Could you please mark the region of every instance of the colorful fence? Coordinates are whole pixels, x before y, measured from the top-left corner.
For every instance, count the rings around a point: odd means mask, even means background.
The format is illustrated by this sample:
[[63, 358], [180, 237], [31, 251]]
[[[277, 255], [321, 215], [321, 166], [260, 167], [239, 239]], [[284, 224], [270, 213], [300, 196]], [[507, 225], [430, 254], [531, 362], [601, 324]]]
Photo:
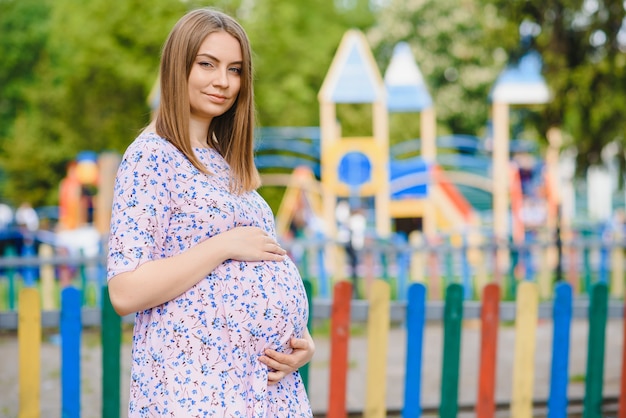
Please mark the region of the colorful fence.
[[[531, 417], [533, 409], [533, 362], [536, 349], [534, 336], [537, 324], [539, 299], [537, 285], [531, 282], [521, 282], [518, 288], [515, 319], [516, 339], [510, 412], [511, 417]], [[370, 418], [385, 417], [387, 409], [385, 403], [386, 386], [385, 379], [390, 312], [389, 283], [377, 279], [372, 285], [369, 302], [368, 337], [367, 393], [363, 407], [364, 416]], [[20, 290], [19, 325], [18, 329], [20, 378], [19, 417], [39, 417], [41, 321], [39, 294], [33, 287]], [[69, 287], [62, 290], [61, 318], [62, 364], [61, 381], [62, 417], [80, 417], [80, 395], [81, 295], [78, 289]], [[327, 417], [346, 417], [346, 390], [351, 299], [352, 295], [351, 283], [343, 281], [334, 285], [331, 325], [330, 392]], [[463, 317], [463, 287], [459, 284], [451, 284], [446, 289], [443, 323], [444, 333], [441, 390], [440, 417], [454, 417], [458, 414], [459, 363]], [[607, 319], [608, 293], [606, 283], [597, 283], [592, 288], [589, 309], [589, 330], [584, 403], [584, 417], [602, 417], [605, 330]], [[568, 404], [567, 391], [568, 379], [569, 327], [572, 317], [572, 290], [569, 284], [560, 282], [555, 289], [553, 308], [554, 326], [550, 390], [548, 413], [550, 417], [566, 417]], [[421, 417], [422, 354], [427, 292], [423, 284], [415, 283], [409, 287], [406, 315], [407, 347], [403, 417]], [[480, 370], [477, 382], [476, 417], [495, 417], [495, 363], [499, 323], [500, 289], [496, 283], [484, 287], [482, 298]], [[103, 291], [102, 328], [103, 355], [102, 360], [102, 417], [112, 418], [120, 416], [120, 368], [121, 320], [111, 308], [106, 286]], [[626, 395], [625, 377], [622, 372], [619, 418], [626, 417], [624, 402]]]
[[[515, 322], [516, 337], [510, 409], [510, 417], [533, 417], [533, 398], [535, 339], [538, 317], [539, 296], [537, 284], [528, 281], [519, 283]], [[377, 280], [371, 293], [368, 329], [368, 382], [364, 418], [386, 417], [385, 396], [385, 370], [387, 358], [380, 344], [387, 344], [388, 323], [388, 283]], [[552, 316], [554, 321], [550, 389], [548, 405], [548, 417], [568, 417], [568, 401], [567, 397], [570, 329], [572, 317], [572, 288], [567, 282], [556, 285]], [[459, 365], [463, 318], [463, 290], [461, 284], [450, 284], [446, 290], [443, 325], [444, 335], [440, 405], [439, 417], [456, 417], [458, 412]], [[598, 283], [592, 286], [588, 317], [589, 329], [583, 417], [602, 417], [605, 329], [607, 320], [608, 294], [606, 283]], [[477, 379], [477, 400], [474, 410], [477, 417], [494, 417], [496, 409], [495, 399], [497, 338], [499, 326], [500, 289], [496, 283], [484, 287], [481, 311], [481, 346], [479, 375]], [[405, 375], [403, 417], [421, 417], [422, 355], [426, 305], [426, 287], [422, 284], [412, 284], [409, 289], [406, 318], [407, 350]], [[327, 417], [346, 417], [345, 400], [347, 366], [348, 322], [351, 293], [351, 283], [343, 282], [335, 285], [331, 334], [332, 338], [330, 381], [330, 394]], [[620, 395], [619, 418], [626, 418], [626, 381], [623, 363]]]
[[[459, 353], [463, 328], [463, 307], [470, 300], [479, 287], [466, 264], [468, 247], [461, 242], [461, 246], [411, 247], [400, 242], [372, 246], [363, 261], [369, 275], [385, 278], [364, 277], [370, 298], [368, 302], [368, 378], [366, 402], [362, 407], [366, 417], [385, 416], [385, 393], [386, 345], [392, 309], [393, 291], [406, 309], [403, 319], [407, 327], [405, 394], [403, 408], [403, 416], [420, 416], [422, 407], [419, 403], [422, 380], [423, 335], [430, 289], [437, 288], [445, 302], [443, 319], [444, 331], [440, 417], [456, 416], [458, 411]], [[40, 409], [40, 373], [41, 363], [42, 303], [54, 308], [60, 305], [60, 325], [62, 346], [61, 399], [62, 417], [80, 416], [80, 349], [84, 307], [95, 300], [99, 308], [103, 348], [102, 417], [120, 416], [120, 369], [121, 321], [110, 305], [106, 286], [94, 288], [99, 282], [91, 283], [87, 277], [85, 266], [101, 268], [102, 259], [55, 257], [45, 252], [38, 258], [28, 253], [25, 258], [5, 257], [0, 262], [8, 282], [5, 304], [18, 315], [20, 417], [37, 417]], [[573, 271], [552, 290], [554, 327], [549, 404], [550, 416], [565, 416], [567, 408], [569, 333], [574, 295], [583, 288], [590, 301], [588, 317], [589, 333], [584, 405], [585, 417], [599, 416], [602, 394], [605, 333], [609, 287], [623, 289], [623, 275], [610, 279], [615, 273], [609, 254], [622, 254], [624, 248], [610, 243], [596, 242], [593, 246], [573, 245], [567, 249], [576, 252], [578, 271]], [[533, 380], [531, 365], [536, 348], [533, 336], [536, 329], [539, 300], [546, 300], [541, 294], [542, 284], [532, 281], [507, 278], [499, 283], [492, 282], [483, 286], [480, 293], [482, 338], [475, 410], [477, 417], [492, 417], [495, 412], [494, 397], [498, 327], [504, 297], [514, 296], [516, 334], [525, 335], [516, 342], [510, 413], [515, 417], [527, 417], [531, 413]], [[324, 274], [327, 245], [311, 242], [304, 253], [312, 255], [302, 268], [304, 277], [315, 276], [317, 294], [332, 298], [330, 384], [328, 417], [346, 416], [347, 352], [352, 302], [352, 283], [343, 281], [336, 282]], [[619, 417], [626, 418], [626, 351], [623, 352]], [[58, 305], [50, 293], [60, 282], [62, 290]], [[314, 293], [307, 280], [309, 298]], [[33, 271], [39, 269], [39, 282]], [[507, 296], [507, 288], [516, 290]], [[87, 292], [97, 294], [87, 299]], [[307, 368], [303, 375], [308, 382]], [[416, 266], [423, 270], [416, 274]]]

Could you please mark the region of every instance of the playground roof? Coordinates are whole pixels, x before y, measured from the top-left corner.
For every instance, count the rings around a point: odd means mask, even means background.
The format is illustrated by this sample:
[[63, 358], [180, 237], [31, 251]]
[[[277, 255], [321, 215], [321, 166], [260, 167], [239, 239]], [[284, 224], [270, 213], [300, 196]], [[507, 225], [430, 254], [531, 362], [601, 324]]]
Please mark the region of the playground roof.
[[409, 44], [405, 42], [401, 42], [396, 45], [389, 65], [384, 76], [384, 80], [387, 91], [387, 108], [389, 112], [418, 112], [433, 105], [432, 99], [425, 84], [423, 76], [415, 60]]

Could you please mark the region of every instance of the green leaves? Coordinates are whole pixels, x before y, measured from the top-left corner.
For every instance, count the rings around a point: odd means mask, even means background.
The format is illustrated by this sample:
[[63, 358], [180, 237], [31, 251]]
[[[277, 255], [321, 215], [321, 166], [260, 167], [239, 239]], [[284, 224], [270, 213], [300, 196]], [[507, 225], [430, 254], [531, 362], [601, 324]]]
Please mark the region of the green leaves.
[[[545, 77], [554, 95], [550, 103], [530, 109], [519, 120], [519, 134], [542, 142], [549, 127], [562, 127], [567, 144], [579, 150], [579, 170], [602, 161], [601, 152], [606, 143], [615, 142], [624, 149], [626, 110], [626, 28], [622, 27], [626, 14], [622, 0], [587, 2], [580, 0], [389, 0], [382, 2], [359, 0], [284, 1], [280, 0], [237, 1], [219, 0], [212, 5], [236, 16], [247, 30], [254, 50], [256, 100], [260, 126], [313, 126], [319, 124], [319, 105], [317, 96], [345, 30], [355, 27], [365, 32], [383, 75], [397, 42], [408, 41], [435, 103], [439, 136], [450, 133], [484, 135], [490, 116], [489, 91], [506, 63], [520, 55], [520, 23], [536, 30], [533, 46], [543, 55]], [[55, 203], [59, 181], [65, 174], [65, 164], [83, 150], [122, 152], [151, 116], [147, 98], [157, 76], [160, 49], [173, 24], [189, 9], [207, 4], [196, 0], [154, 0], [148, 5], [142, 0], [115, 2], [108, 0], [1, 0], [0, 7], [0, 182], [1, 198], [18, 203], [26, 198], [35, 205]], [[368, 134], [372, 114], [365, 106], [340, 106], [344, 133]], [[419, 137], [419, 116], [406, 114], [390, 117], [390, 141]], [[620, 151], [621, 167], [626, 164]]]

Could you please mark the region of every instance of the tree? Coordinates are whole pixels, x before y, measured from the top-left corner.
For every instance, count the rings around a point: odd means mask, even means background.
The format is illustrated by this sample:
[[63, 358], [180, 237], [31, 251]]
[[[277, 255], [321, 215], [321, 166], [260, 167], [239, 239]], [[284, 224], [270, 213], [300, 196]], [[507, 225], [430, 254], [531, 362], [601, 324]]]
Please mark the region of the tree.
[[623, 98], [626, 93], [626, 23], [626, 10], [622, 0], [599, 0], [595, 1], [567, 0], [494, 0], [486, 2], [496, 6], [508, 23], [492, 32], [491, 36], [497, 37], [502, 33], [525, 27], [531, 29], [535, 36], [534, 47], [538, 49], [544, 58], [546, 79], [553, 93], [553, 100], [531, 121], [542, 133], [552, 126], [562, 128], [569, 145], [578, 149], [577, 167], [580, 174], [585, 173], [588, 166], [602, 163], [601, 153], [606, 144], [617, 143], [621, 151], [617, 155], [624, 168], [624, 147], [626, 143], [626, 103]]
[[312, 2], [301, 0], [286, 2], [278, 0], [261, 0], [256, 2], [244, 22], [252, 42], [256, 69], [255, 90], [259, 121], [262, 126], [315, 126], [319, 124], [319, 104], [317, 96], [337, 48], [345, 31], [351, 28], [365, 29], [374, 22], [368, 1], [358, 0], [338, 2], [331, 0]]
[[[478, 0], [419, 0], [413, 1], [389, 0], [379, 14], [377, 23], [367, 34], [383, 73], [391, 58], [395, 45], [399, 42], [408, 42], [424, 77], [435, 106], [438, 124], [438, 134], [460, 134], [483, 135], [489, 118], [489, 91], [499, 72], [506, 63], [506, 54], [488, 36], [487, 28], [500, 26], [502, 22], [493, 6], [485, 6]], [[391, 140], [406, 135], [405, 131], [416, 132], [415, 126], [420, 121], [413, 115], [398, 116], [403, 124], [391, 126]]]
[[50, 6], [48, 0], [5, 0], [0, 2], [0, 49], [2, 58], [0, 68], [0, 138], [6, 137], [9, 133], [14, 120], [20, 110], [24, 109], [25, 103], [24, 90], [35, 82], [37, 75], [35, 69], [45, 50], [45, 45], [48, 34], [48, 15], [50, 11]]
[[[65, 166], [82, 150], [115, 150], [121, 152], [134, 137], [140, 128], [149, 122], [149, 108], [146, 99], [157, 75], [160, 48], [173, 23], [191, 6], [175, 0], [154, 1], [147, 8], [144, 2], [136, 0], [119, 3], [105, 0], [94, 0], [87, 3], [70, 0], [57, 0], [51, 4], [43, 26], [47, 28], [45, 39], [32, 70], [32, 81], [28, 83], [15, 71], [9, 75], [11, 81], [26, 84], [19, 92], [24, 104], [14, 115], [13, 129], [2, 141], [2, 164], [7, 178], [5, 188], [6, 196], [13, 201], [28, 200], [34, 205], [55, 204], [58, 198], [58, 183], [65, 174]], [[9, 28], [9, 38], [18, 37], [17, 32], [22, 31], [28, 34], [36, 29], [22, 23]]]

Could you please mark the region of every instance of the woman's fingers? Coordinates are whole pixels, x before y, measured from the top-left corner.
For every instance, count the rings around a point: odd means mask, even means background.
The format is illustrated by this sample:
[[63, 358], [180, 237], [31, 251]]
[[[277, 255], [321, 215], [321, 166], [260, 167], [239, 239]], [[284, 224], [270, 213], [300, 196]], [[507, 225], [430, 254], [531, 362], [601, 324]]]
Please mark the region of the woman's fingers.
[[234, 259], [242, 261], [283, 261], [287, 253], [274, 238], [261, 228], [247, 226], [249, 227], [238, 227], [228, 231], [229, 236], [233, 238], [229, 241], [233, 247]]
[[294, 349], [299, 349], [306, 350], [309, 348], [309, 344], [307, 340], [303, 338], [292, 338], [290, 342], [291, 347]]
[[259, 356], [259, 361], [268, 367], [268, 383], [273, 384], [303, 366], [311, 360], [314, 352], [314, 345], [307, 330], [305, 338], [291, 338], [290, 345], [293, 350], [290, 354], [282, 353], [272, 349], [266, 349], [263, 355]]
[[295, 371], [296, 368], [291, 360], [289, 355], [279, 353], [273, 350], [266, 350], [264, 355], [259, 357], [259, 361], [266, 365], [269, 369], [286, 372]]
[[275, 384], [290, 373], [296, 371], [297, 369], [289, 365], [277, 361], [266, 355], [259, 357], [259, 360], [268, 367], [268, 384]]
[[285, 255], [286, 254], [286, 250], [285, 250], [276, 242], [274, 242], [270, 244], [270, 252], [281, 255]]
[[283, 372], [279, 371], [270, 371], [268, 374], [268, 384], [272, 385], [278, 383], [282, 378], [286, 376], [287, 375]]

